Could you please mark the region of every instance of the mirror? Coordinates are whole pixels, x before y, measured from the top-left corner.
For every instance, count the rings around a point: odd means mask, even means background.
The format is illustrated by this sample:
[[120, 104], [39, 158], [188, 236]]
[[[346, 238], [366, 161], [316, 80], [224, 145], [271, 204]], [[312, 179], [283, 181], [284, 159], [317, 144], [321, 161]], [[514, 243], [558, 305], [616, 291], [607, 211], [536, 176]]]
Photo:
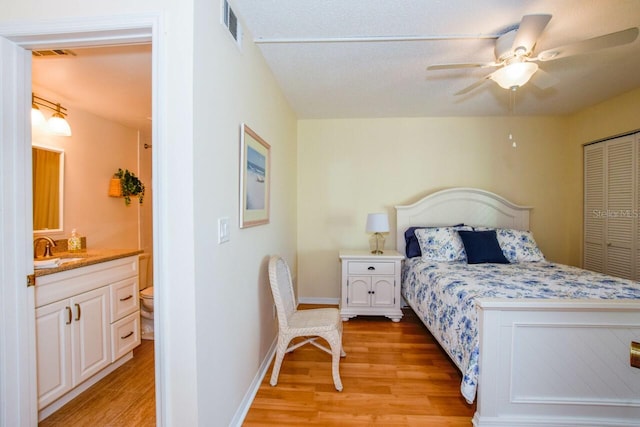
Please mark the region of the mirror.
[[32, 145], [33, 202], [33, 223], [34, 233], [63, 232], [64, 175], [64, 150], [56, 148]]

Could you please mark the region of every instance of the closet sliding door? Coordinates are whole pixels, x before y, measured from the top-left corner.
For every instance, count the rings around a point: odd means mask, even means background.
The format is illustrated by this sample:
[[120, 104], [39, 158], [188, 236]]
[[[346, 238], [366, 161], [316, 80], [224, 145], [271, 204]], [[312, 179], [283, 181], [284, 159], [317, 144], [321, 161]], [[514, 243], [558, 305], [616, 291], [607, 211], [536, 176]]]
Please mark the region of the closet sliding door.
[[600, 143], [584, 146], [584, 233], [583, 268], [602, 273], [605, 273], [605, 214], [606, 210], [605, 197], [605, 155], [604, 144]]
[[638, 242], [638, 182], [640, 175], [638, 164], [638, 133], [613, 139], [584, 147], [585, 200], [585, 233], [584, 268], [634, 280], [638, 277], [637, 265], [639, 248]]

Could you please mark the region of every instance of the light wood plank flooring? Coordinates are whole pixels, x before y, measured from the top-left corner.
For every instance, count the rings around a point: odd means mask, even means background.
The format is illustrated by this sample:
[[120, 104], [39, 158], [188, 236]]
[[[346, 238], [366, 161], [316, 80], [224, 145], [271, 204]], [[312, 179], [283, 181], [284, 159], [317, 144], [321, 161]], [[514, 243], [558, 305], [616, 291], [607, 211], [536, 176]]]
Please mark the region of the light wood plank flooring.
[[276, 388], [269, 385], [271, 369], [267, 372], [245, 420], [244, 426], [292, 426], [311, 425], [334, 426], [470, 426], [475, 407], [466, 403], [460, 393], [461, 375], [445, 353], [410, 309], [405, 309], [403, 319], [397, 324], [384, 317], [357, 317], [344, 323], [343, 345], [347, 355], [339, 364], [344, 390], [336, 392], [332, 381], [330, 356], [313, 346], [306, 345], [285, 356]]
[[153, 341], [143, 340], [141, 345], [135, 349], [133, 358], [40, 423], [40, 427], [99, 426], [127, 427], [134, 426], [155, 426], [155, 394]]
[[[332, 382], [330, 356], [309, 344], [285, 356], [277, 387], [270, 387], [269, 382], [271, 371], [267, 372], [244, 423], [245, 427], [318, 425], [325, 426], [470, 426], [476, 405], [468, 405], [460, 395], [460, 373], [412, 311], [406, 308], [402, 321], [395, 323], [384, 317], [358, 317], [344, 323], [343, 342], [348, 357], [341, 359], [340, 369], [344, 390], [337, 393]], [[153, 341], [144, 341], [134, 352], [134, 358], [42, 422], [39, 426], [155, 426], [154, 370]], [[302, 304], [300, 309], [316, 307]]]

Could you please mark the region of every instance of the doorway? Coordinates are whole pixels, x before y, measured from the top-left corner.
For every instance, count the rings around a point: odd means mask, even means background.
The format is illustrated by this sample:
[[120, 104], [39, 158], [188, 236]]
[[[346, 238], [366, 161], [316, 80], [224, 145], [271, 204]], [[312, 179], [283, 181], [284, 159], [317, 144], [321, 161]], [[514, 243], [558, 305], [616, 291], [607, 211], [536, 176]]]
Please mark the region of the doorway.
[[[31, 72], [32, 92], [36, 98], [63, 105], [72, 130], [69, 136], [53, 136], [45, 126], [32, 126], [32, 142], [37, 145], [58, 149], [64, 153], [63, 206], [64, 215], [60, 215], [60, 231], [34, 230], [53, 239], [66, 239], [73, 229], [86, 238], [87, 250], [92, 251], [106, 249], [139, 249], [145, 251], [139, 257], [139, 289], [151, 294], [153, 275], [152, 179], [151, 82], [151, 43], [92, 47], [40, 49], [33, 51]], [[113, 174], [121, 168], [135, 173], [146, 186], [142, 203], [135, 198], [127, 206], [121, 198], [107, 197], [106, 185]], [[103, 422], [111, 422], [106, 416], [116, 416], [122, 405], [111, 399], [103, 399], [109, 403], [90, 407], [85, 405], [83, 411], [74, 410], [73, 420], [91, 419], [101, 413]], [[153, 389], [153, 371], [145, 367], [144, 372], [151, 375], [136, 375], [137, 387], [127, 390], [137, 400], [150, 400], [148, 390]], [[154, 334], [152, 299], [147, 297], [140, 313], [141, 335], [143, 340], [152, 339]], [[67, 400], [63, 399], [41, 409], [39, 419], [62, 417], [62, 413], [56, 413]], [[134, 350], [134, 356], [148, 359], [141, 366], [153, 366], [153, 352], [151, 347], [151, 351]], [[146, 405], [125, 407], [129, 416], [139, 408], [144, 410], [146, 420], [154, 422]], [[109, 376], [109, 381], [119, 378], [121, 383], [126, 377], [115, 374]], [[39, 357], [37, 361], [39, 369], [48, 363]], [[80, 390], [74, 388], [70, 394], [75, 395]], [[95, 390], [101, 388], [99, 383], [91, 388]], [[88, 397], [79, 395], [78, 402]], [[144, 390], [138, 397], [135, 390]], [[132, 371], [124, 366], [118, 370]], [[145, 349], [151, 345], [145, 342]]]
[[[3, 140], [2, 156], [13, 165], [3, 170], [2, 183], [13, 182], [19, 184], [15, 187], [3, 186], [2, 195], [12, 199], [5, 207], [8, 213], [3, 213], [3, 219], [14, 218], [14, 223], [2, 227], [3, 235], [16, 235], [2, 256], [5, 267], [4, 281], [0, 289], [6, 318], [11, 320], [1, 326], [2, 337], [9, 337], [12, 345], [2, 350], [7, 362], [2, 366], [3, 382], [15, 391], [12, 396], [2, 392], [3, 407], [6, 411], [3, 420], [15, 420], [17, 425], [36, 425], [37, 419], [35, 364], [35, 329], [33, 299], [33, 287], [15, 286], [24, 280], [24, 272], [32, 269], [30, 238], [34, 230], [29, 222], [19, 218], [29, 214], [30, 203], [25, 195], [31, 193], [31, 180], [25, 170], [30, 170], [30, 156], [26, 154], [30, 147], [26, 101], [30, 91], [31, 69], [23, 59], [26, 55], [23, 49], [69, 46], [103, 46], [107, 45], [145, 42], [153, 44], [153, 115], [157, 114], [160, 88], [158, 84], [159, 42], [158, 19], [154, 16], [148, 17], [142, 16], [124, 20], [120, 18], [102, 21], [91, 28], [83, 27], [83, 32], [60, 34], [55, 24], [51, 25], [49, 34], [45, 25], [22, 26], [20, 36], [0, 32], [3, 54], [7, 55], [3, 65], [4, 75], [2, 86], [7, 96], [3, 95], [5, 111], [12, 111], [2, 129], [11, 137]], [[159, 372], [163, 371], [163, 356], [161, 350], [161, 334], [156, 325], [156, 338], [154, 345], [156, 352], [155, 368], [156, 378], [156, 418], [158, 425], [162, 425], [163, 380]], [[156, 146], [162, 147], [164, 137], [157, 126], [152, 124], [153, 141]], [[154, 254], [161, 254], [164, 246], [161, 238], [153, 242]], [[161, 230], [165, 227], [154, 217], [153, 230]], [[156, 275], [155, 285], [162, 289], [162, 278]], [[11, 257], [9, 253], [24, 254], [24, 260]], [[152, 154], [153, 166], [159, 163], [158, 155]], [[12, 91], [8, 90], [13, 85], [16, 89]], [[154, 201], [154, 211], [158, 207]], [[158, 312], [163, 309], [158, 304]], [[159, 193], [161, 188], [154, 186]]]

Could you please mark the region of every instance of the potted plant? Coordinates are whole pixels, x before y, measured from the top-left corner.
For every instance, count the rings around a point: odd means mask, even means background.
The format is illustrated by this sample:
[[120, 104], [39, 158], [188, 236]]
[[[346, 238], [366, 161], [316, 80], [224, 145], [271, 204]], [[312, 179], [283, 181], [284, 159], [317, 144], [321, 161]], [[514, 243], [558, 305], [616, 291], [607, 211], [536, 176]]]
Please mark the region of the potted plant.
[[126, 169], [123, 171], [120, 167], [114, 175], [114, 179], [118, 179], [120, 183], [120, 193], [118, 196], [124, 197], [126, 206], [131, 203], [131, 197], [138, 197], [140, 205], [141, 203], [142, 205], [145, 192], [145, 186], [134, 173]]

